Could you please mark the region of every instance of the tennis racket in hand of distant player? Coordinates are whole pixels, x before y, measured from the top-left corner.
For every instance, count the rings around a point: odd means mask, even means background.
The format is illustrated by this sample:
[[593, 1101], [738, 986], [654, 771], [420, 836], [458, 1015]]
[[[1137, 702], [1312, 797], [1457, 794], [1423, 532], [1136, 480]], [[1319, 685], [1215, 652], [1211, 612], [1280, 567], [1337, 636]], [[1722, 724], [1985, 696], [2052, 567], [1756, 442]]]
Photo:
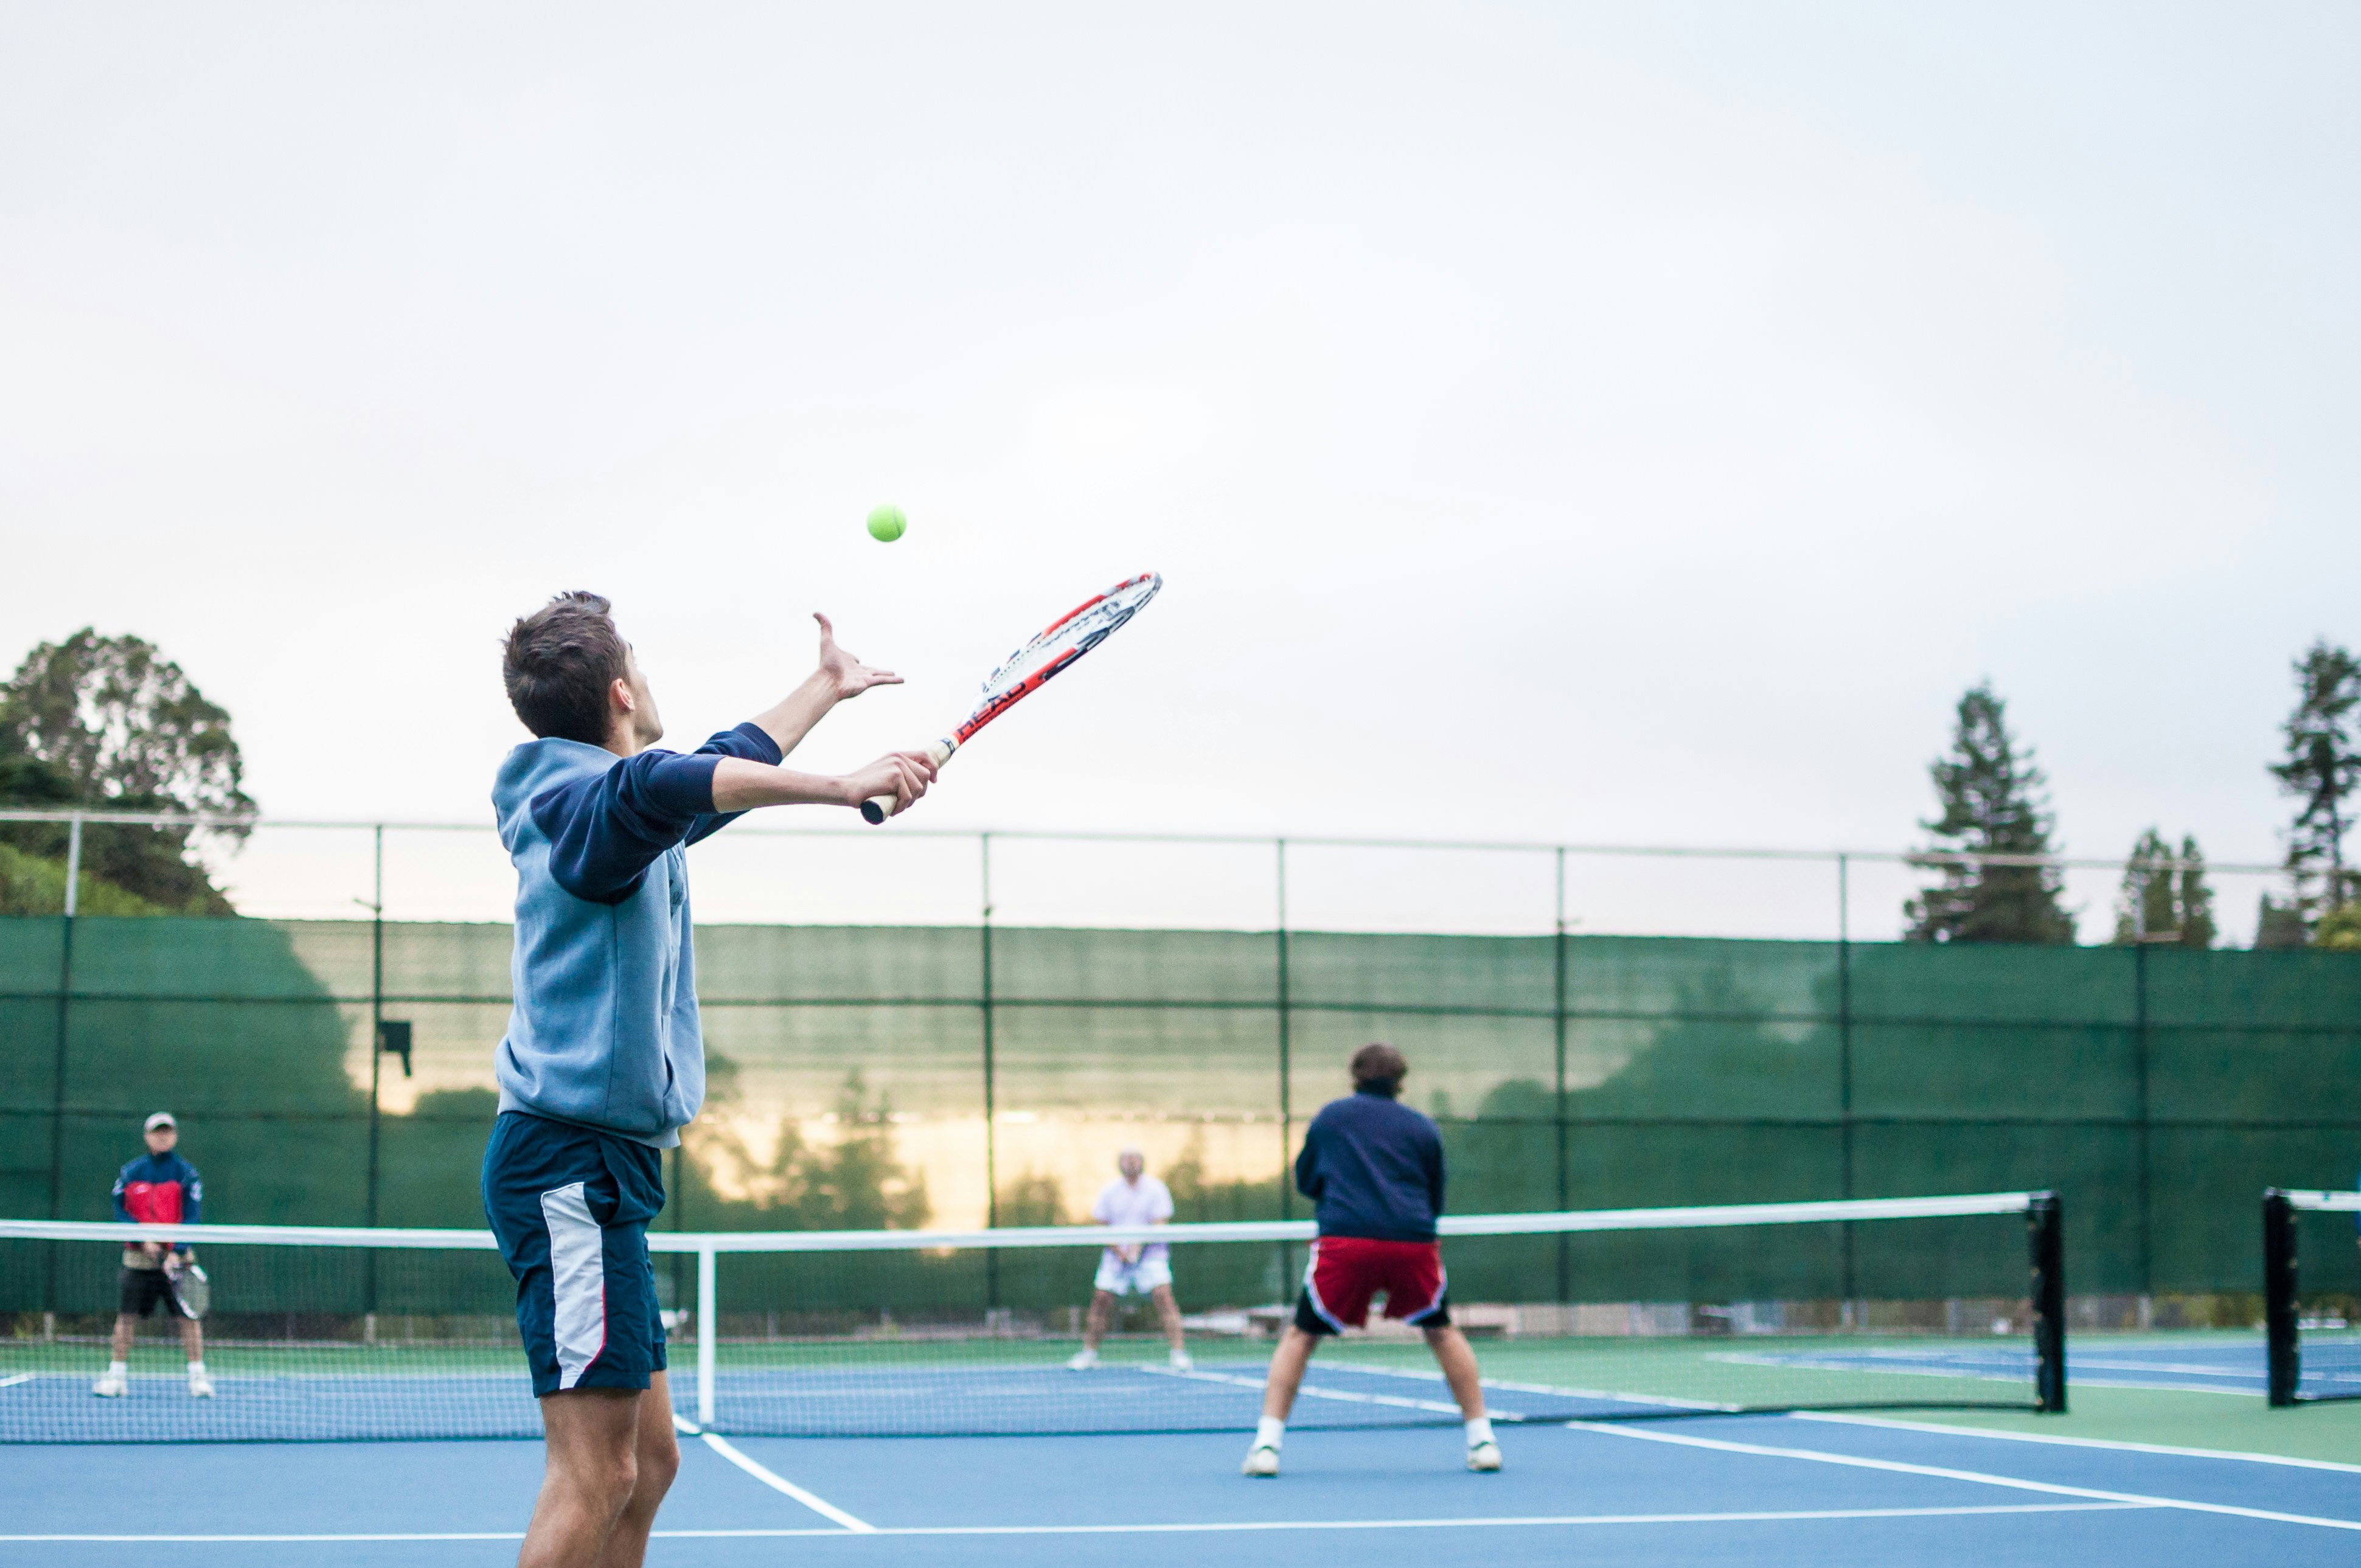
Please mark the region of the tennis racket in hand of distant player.
[[[1126, 580], [1083, 603], [1024, 644], [984, 680], [982, 704], [949, 736], [935, 742], [927, 751], [938, 768], [981, 729], [1100, 643], [1137, 614], [1161, 587], [1160, 576], [1151, 571]], [[863, 818], [873, 824], [883, 823], [894, 809], [897, 797], [888, 795], [868, 798], [861, 804]]]
[[192, 1256], [168, 1252], [162, 1266], [173, 1303], [182, 1316], [191, 1321], [201, 1321], [210, 1309], [210, 1278]]

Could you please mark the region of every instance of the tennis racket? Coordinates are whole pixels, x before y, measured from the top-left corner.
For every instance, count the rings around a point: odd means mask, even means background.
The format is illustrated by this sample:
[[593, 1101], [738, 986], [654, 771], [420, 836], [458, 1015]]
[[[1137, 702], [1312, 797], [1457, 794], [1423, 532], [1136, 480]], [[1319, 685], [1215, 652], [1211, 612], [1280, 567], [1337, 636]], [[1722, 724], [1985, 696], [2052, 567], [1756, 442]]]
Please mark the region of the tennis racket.
[[202, 1320], [210, 1307], [210, 1279], [192, 1256], [169, 1254], [163, 1266], [169, 1288], [175, 1305], [184, 1317], [192, 1321]]
[[[1023, 645], [983, 681], [982, 704], [951, 733], [928, 748], [928, 753], [939, 768], [978, 731], [1100, 643], [1136, 615], [1161, 587], [1160, 575], [1151, 572], [1128, 579], [1082, 603]], [[863, 818], [872, 825], [883, 823], [893, 811], [896, 796], [886, 795], [864, 799], [861, 808]]]

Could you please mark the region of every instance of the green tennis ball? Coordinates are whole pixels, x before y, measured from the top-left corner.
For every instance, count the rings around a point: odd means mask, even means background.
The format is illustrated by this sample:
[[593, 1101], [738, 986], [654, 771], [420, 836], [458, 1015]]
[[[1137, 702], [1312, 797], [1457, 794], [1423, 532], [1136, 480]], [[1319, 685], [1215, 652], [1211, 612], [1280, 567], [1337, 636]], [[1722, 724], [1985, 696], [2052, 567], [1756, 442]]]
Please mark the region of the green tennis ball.
[[869, 513], [866, 525], [869, 534], [877, 541], [890, 543], [901, 537], [906, 528], [906, 518], [899, 508], [884, 504], [874, 509]]

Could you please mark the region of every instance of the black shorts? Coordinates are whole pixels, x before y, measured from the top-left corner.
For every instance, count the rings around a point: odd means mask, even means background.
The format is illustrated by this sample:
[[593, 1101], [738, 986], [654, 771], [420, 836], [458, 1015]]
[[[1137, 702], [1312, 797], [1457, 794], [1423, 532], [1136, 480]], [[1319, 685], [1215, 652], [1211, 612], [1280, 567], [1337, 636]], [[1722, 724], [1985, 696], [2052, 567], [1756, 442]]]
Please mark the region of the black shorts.
[[181, 1316], [177, 1303], [171, 1294], [170, 1282], [162, 1268], [144, 1269], [124, 1266], [120, 1272], [118, 1311], [123, 1316], [144, 1317], [161, 1304], [168, 1317]]

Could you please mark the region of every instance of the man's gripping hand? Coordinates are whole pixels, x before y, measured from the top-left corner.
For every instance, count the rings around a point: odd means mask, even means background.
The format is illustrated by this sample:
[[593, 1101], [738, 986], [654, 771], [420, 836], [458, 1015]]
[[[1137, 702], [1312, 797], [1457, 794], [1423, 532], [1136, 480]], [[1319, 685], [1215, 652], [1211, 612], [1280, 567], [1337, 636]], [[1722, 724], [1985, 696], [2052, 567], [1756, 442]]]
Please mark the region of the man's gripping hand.
[[844, 781], [849, 797], [845, 803], [856, 806], [865, 800], [882, 796], [893, 796], [895, 804], [887, 815], [898, 815], [923, 795], [937, 773], [937, 765], [927, 751], [893, 751], [851, 774]]
[[892, 672], [867, 666], [837, 644], [829, 620], [825, 614], [814, 612], [820, 630], [818, 673], [831, 684], [835, 701], [850, 699], [874, 685], [902, 684], [902, 678]]

